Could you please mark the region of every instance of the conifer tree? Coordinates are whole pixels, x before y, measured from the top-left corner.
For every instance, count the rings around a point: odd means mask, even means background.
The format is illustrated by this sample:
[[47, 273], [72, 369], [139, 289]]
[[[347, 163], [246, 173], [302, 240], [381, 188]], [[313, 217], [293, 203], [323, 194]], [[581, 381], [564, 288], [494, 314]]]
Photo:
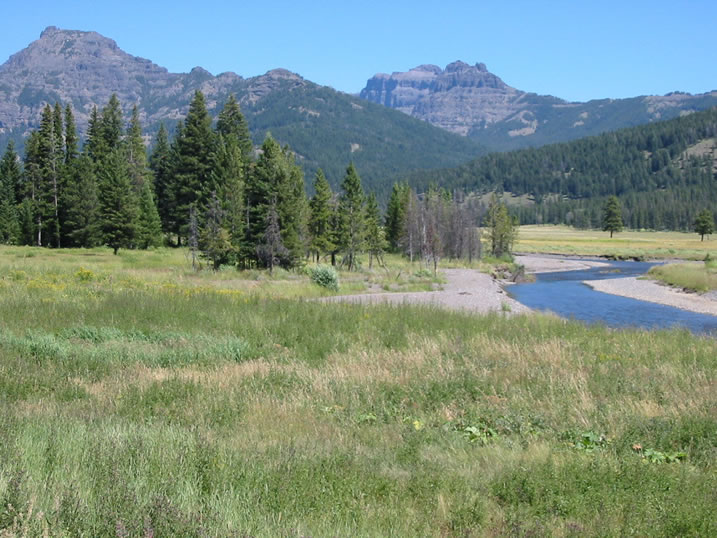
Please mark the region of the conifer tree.
[[286, 258], [290, 254], [288, 249], [283, 244], [279, 220], [279, 215], [277, 210], [276, 199], [273, 199], [268, 208], [265, 218], [265, 229], [260, 242], [256, 247], [256, 254], [258, 259], [263, 266], [269, 268], [270, 273], [273, 273], [273, 268], [277, 265], [282, 264]]
[[135, 192], [132, 186], [124, 157], [120, 150], [114, 150], [108, 154], [104, 160], [104, 165], [101, 169], [99, 178], [100, 224], [104, 243], [113, 249], [115, 255], [120, 248], [128, 248], [132, 246], [136, 237], [138, 214], [138, 206]]
[[288, 173], [282, 174], [276, 190], [277, 210], [279, 216], [283, 243], [289, 254], [284, 263], [288, 267], [294, 267], [303, 259], [306, 249], [308, 236], [307, 225], [307, 219], [308, 209], [305, 191], [303, 171], [294, 161], [294, 154], [286, 147], [282, 150], [284, 161], [284, 166]]
[[102, 156], [106, 153], [104, 142], [102, 135], [101, 122], [97, 106], [94, 106], [90, 115], [88, 125], [87, 138], [83, 149], [95, 163], [99, 161]]
[[332, 235], [332, 222], [333, 210], [332, 205], [333, 194], [329, 182], [320, 168], [315, 175], [314, 188], [315, 193], [310, 202], [310, 215], [308, 227], [311, 240], [310, 244], [312, 253], [317, 263], [320, 261], [320, 257], [333, 251], [335, 247]]
[[367, 199], [365, 210], [366, 234], [366, 249], [369, 254], [369, 269], [373, 268], [372, 267], [374, 257], [380, 265], [383, 266], [383, 257], [386, 247], [386, 242], [381, 224], [381, 217], [375, 193], [372, 192]]
[[64, 137], [65, 147], [65, 164], [68, 165], [78, 156], [78, 139], [75, 121], [71, 106], [68, 103], [65, 108], [65, 115], [64, 119], [65, 123], [64, 127], [65, 131]]
[[394, 183], [387, 207], [385, 222], [385, 230], [386, 238], [391, 249], [396, 253], [400, 248], [400, 244], [401, 236], [405, 227], [405, 219], [406, 207], [408, 200], [408, 185], [401, 183]]
[[60, 227], [59, 210], [61, 185], [64, 159], [64, 151], [62, 111], [58, 104], [54, 109], [47, 104], [42, 113], [40, 129], [38, 133], [37, 157], [39, 166], [40, 180], [36, 194], [36, 214], [38, 230], [38, 246], [47, 245], [60, 247]]
[[161, 223], [149, 181], [145, 181], [142, 185], [139, 197], [139, 205], [136, 235], [136, 244], [141, 249], [160, 246], [162, 241], [162, 234]]
[[179, 238], [187, 236], [187, 227], [190, 206], [205, 207], [210, 194], [215, 188], [212, 182], [212, 174], [215, 146], [215, 137], [211, 127], [211, 119], [207, 111], [204, 96], [200, 91], [196, 91], [186, 118], [178, 132], [174, 142], [172, 198], [173, 199], [172, 218]]
[[66, 239], [66, 246], [90, 248], [100, 245], [102, 240], [99, 218], [100, 203], [99, 203], [97, 182], [95, 174], [95, 166], [88, 154], [83, 154], [72, 161], [68, 167], [67, 182], [65, 193], [65, 216], [63, 222], [63, 235]]
[[112, 94], [108, 104], [103, 108], [100, 121], [100, 134], [102, 141], [104, 152], [112, 152], [119, 148], [122, 137], [123, 129], [122, 109], [118, 98], [116, 94]]
[[613, 237], [613, 233], [622, 231], [623, 227], [622, 215], [620, 203], [617, 197], [613, 195], [608, 198], [603, 208], [603, 217], [602, 221], [603, 225], [603, 231], [609, 231], [611, 239]]
[[708, 209], [703, 209], [698, 215], [694, 223], [694, 231], [701, 236], [701, 241], [704, 241], [704, 236], [714, 233], [714, 218], [712, 214]]
[[499, 200], [494, 192], [486, 217], [485, 224], [488, 229], [491, 253], [494, 256], [498, 258], [510, 252], [516, 236], [516, 228], [513, 221], [508, 212], [507, 206]]
[[142, 137], [142, 133], [138, 109], [136, 105], [133, 108], [130, 123], [127, 131], [125, 147], [128, 164], [128, 171], [134, 188], [140, 198], [144, 189], [144, 184], [148, 182], [148, 178], [149, 172], [145, 145]]
[[154, 175], [154, 185], [158, 210], [163, 233], [169, 233], [176, 230], [172, 218], [173, 214], [172, 169], [171, 147], [169, 143], [167, 130], [162, 122], [157, 134], [150, 161], [150, 167]]
[[218, 195], [223, 204], [225, 220], [225, 226], [229, 234], [232, 245], [238, 251], [240, 245], [243, 238], [245, 216], [244, 207], [244, 180], [245, 168], [242, 158], [242, 154], [236, 138], [230, 134], [225, 138], [222, 134], [218, 135], [214, 167], [212, 171], [212, 180], [214, 185], [218, 186]]
[[0, 177], [8, 183], [8, 188], [12, 190], [12, 201], [13, 205], [19, 204], [22, 200], [23, 196], [22, 189], [23, 185], [22, 170], [20, 165], [20, 161], [16, 152], [14, 143], [11, 139], [7, 145], [0, 163]]
[[243, 163], [248, 163], [252, 160], [253, 150], [253, 146], [247, 122], [241, 111], [234, 94], [231, 94], [217, 118], [217, 132], [227, 139], [231, 136], [235, 137], [236, 142], [240, 149]]
[[358, 255], [363, 250], [365, 238], [364, 195], [360, 178], [353, 164], [350, 162], [341, 185], [343, 191], [339, 203], [339, 247], [343, 255], [342, 263], [350, 270], [358, 268]]
[[211, 261], [213, 269], [216, 271], [224, 264], [228, 263], [232, 254], [232, 247], [228, 232], [223, 225], [225, 218], [221, 203], [215, 191], [213, 192], [207, 206], [206, 214], [204, 220], [204, 225], [201, 230], [199, 240], [199, 248], [203, 257]]
[[20, 238], [20, 230], [17, 211], [16, 200], [16, 181], [15, 172], [17, 165], [17, 157], [14, 151], [14, 147], [11, 142], [7, 147], [4, 155], [0, 164], [0, 243], [5, 244], [16, 244]]

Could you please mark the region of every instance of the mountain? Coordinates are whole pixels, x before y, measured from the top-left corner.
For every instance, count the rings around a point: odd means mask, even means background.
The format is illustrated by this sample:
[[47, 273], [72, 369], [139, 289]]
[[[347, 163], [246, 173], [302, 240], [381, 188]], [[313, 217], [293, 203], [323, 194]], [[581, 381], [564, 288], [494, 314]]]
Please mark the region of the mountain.
[[440, 170], [414, 172], [403, 178], [420, 193], [433, 184], [470, 194], [484, 195], [492, 191], [511, 194], [507, 198], [522, 223], [566, 223], [589, 227], [600, 227], [601, 209], [606, 197], [617, 194], [623, 207], [623, 219], [629, 227], [637, 228], [690, 230], [697, 213], [707, 207], [717, 214], [717, 107], [682, 117], [616, 131], [569, 142], [488, 155], [458, 167]]
[[717, 105], [717, 91], [696, 95], [676, 92], [663, 96], [644, 96], [626, 99], [611, 99], [593, 100], [585, 103], [568, 102], [557, 97], [525, 92], [512, 87], [490, 72], [482, 62], [472, 66], [458, 60], [442, 69], [434, 65], [422, 65], [408, 71], [376, 75], [367, 81], [366, 87], [359, 93], [362, 99], [396, 109], [449, 131], [473, 138], [495, 150], [506, 150], [571, 140], [612, 130], [671, 118]]
[[97, 33], [47, 27], [38, 39], [0, 65], [0, 149], [11, 137], [19, 142], [33, 129], [38, 128], [41, 109], [48, 103], [62, 102], [73, 106], [80, 133], [84, 133], [93, 106], [103, 107], [115, 92], [127, 113], [136, 103], [149, 142], [162, 121], [171, 129], [186, 114], [194, 92], [199, 89], [205, 94], [210, 114], [216, 115], [229, 95], [235, 93], [249, 124], [255, 143], [260, 144], [267, 132], [293, 149], [309, 175], [321, 166], [334, 186], [338, 185], [349, 161], [354, 161], [367, 187], [385, 183], [387, 177], [414, 169], [457, 165], [486, 152], [476, 141], [461, 137], [389, 109], [313, 83], [285, 69], [272, 70], [261, 76], [247, 78], [228, 72], [215, 76], [198, 66], [189, 73], [172, 73], [148, 60], [127, 54], [112, 40]]

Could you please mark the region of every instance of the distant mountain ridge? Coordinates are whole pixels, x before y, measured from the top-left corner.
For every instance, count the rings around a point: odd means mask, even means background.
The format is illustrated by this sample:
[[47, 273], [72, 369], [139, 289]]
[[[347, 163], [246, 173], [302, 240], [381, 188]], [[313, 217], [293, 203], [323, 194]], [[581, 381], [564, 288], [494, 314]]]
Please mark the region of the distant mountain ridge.
[[671, 118], [717, 105], [717, 91], [696, 95], [674, 92], [665, 96], [643, 96], [634, 98], [593, 100], [585, 103], [571, 102], [549, 95], [538, 95], [513, 88], [491, 73], [483, 62], [472, 65], [457, 60], [443, 69], [434, 65], [422, 65], [405, 72], [378, 74], [368, 80], [359, 97], [395, 109], [455, 133], [471, 137], [496, 150], [503, 150], [571, 140], [607, 131]]
[[148, 140], [164, 121], [170, 130], [185, 116], [194, 92], [199, 89], [204, 93], [210, 114], [216, 115], [230, 94], [236, 95], [249, 124], [255, 143], [260, 143], [268, 131], [295, 151], [309, 176], [319, 167], [323, 167], [333, 185], [337, 185], [349, 161], [354, 161], [366, 183], [372, 185], [412, 169], [457, 165], [486, 152], [479, 144], [385, 108], [313, 83], [285, 69], [274, 69], [261, 76], [247, 78], [228, 72], [215, 76], [198, 66], [189, 73], [173, 73], [149, 60], [127, 54], [112, 40], [97, 33], [48, 27], [38, 39], [0, 65], [0, 152], [10, 138], [19, 141], [38, 125], [42, 108], [57, 101], [72, 105], [80, 133], [85, 133], [93, 106], [103, 107], [115, 92], [126, 114], [136, 103]]

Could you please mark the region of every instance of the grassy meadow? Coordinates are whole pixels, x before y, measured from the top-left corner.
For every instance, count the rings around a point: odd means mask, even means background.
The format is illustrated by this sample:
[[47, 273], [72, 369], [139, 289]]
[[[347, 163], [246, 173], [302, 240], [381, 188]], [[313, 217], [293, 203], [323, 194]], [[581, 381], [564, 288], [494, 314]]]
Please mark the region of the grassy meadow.
[[[717, 534], [717, 341], [682, 331], [617, 331], [544, 316], [478, 316], [423, 307], [325, 304], [307, 300], [325, 293], [299, 274], [224, 271], [192, 273], [184, 251], [122, 252], [116, 257], [108, 250], [58, 251], [0, 247], [0, 536], [367, 536], [708, 536]], [[342, 278], [343, 291], [435, 285], [429, 277], [407, 266]]]
[[669, 285], [690, 291], [700, 293], [717, 290], [717, 260], [710, 259], [700, 263], [667, 264], [653, 267], [648, 273], [650, 277]]
[[698, 234], [681, 232], [627, 231], [616, 233], [611, 239], [609, 232], [594, 230], [581, 230], [566, 226], [542, 225], [520, 226], [515, 248], [516, 252], [531, 253], [546, 253], [589, 256], [612, 256], [620, 258], [660, 259], [664, 258], [696, 260], [703, 260], [707, 254], [717, 258], [717, 238], [702, 242]]

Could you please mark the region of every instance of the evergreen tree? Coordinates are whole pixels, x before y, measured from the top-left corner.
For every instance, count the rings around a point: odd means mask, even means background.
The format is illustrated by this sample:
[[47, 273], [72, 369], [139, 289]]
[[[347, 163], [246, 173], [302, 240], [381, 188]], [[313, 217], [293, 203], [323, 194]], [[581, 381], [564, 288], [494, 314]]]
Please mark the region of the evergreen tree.
[[97, 107], [98, 106], [94, 106], [90, 115], [88, 125], [87, 138], [84, 147], [84, 152], [87, 153], [94, 162], [98, 162], [102, 156], [106, 153], [106, 149], [102, 135], [102, 130], [101, 121]]
[[201, 230], [199, 240], [199, 247], [203, 257], [211, 261], [213, 269], [216, 271], [224, 264], [228, 263], [232, 254], [232, 247], [229, 236], [229, 233], [223, 225], [225, 218], [221, 203], [215, 192], [213, 192], [208, 204], [204, 221], [205, 223]]
[[283, 244], [279, 222], [279, 215], [277, 209], [276, 200], [274, 199], [269, 206], [265, 218], [265, 229], [260, 242], [256, 247], [256, 254], [259, 261], [264, 267], [268, 267], [271, 274], [276, 265], [283, 264], [285, 259], [290, 254], [288, 249]]
[[142, 249], [160, 246], [162, 241], [162, 234], [161, 223], [152, 192], [152, 189], [149, 182], [145, 181], [142, 186], [139, 198], [139, 209], [136, 234], [137, 246]]
[[212, 182], [212, 175], [215, 146], [215, 137], [211, 127], [211, 119], [207, 111], [204, 96], [200, 91], [196, 91], [187, 116], [174, 141], [172, 196], [172, 219], [179, 240], [187, 235], [187, 227], [190, 206], [205, 207], [208, 201], [210, 193], [217, 188]]
[[78, 139], [74, 117], [70, 104], [67, 104], [65, 110], [65, 153], [65, 164], [68, 165], [78, 156]]
[[613, 237], [613, 233], [622, 231], [623, 227], [622, 214], [620, 203], [617, 197], [613, 195], [608, 198], [603, 208], [603, 228], [602, 226], [603, 231], [609, 231], [611, 239]]
[[375, 194], [372, 192], [368, 197], [365, 210], [366, 232], [366, 248], [369, 254], [369, 269], [371, 269], [374, 257], [381, 266], [383, 266], [383, 254], [386, 248], [386, 241], [384, 235], [384, 231], [381, 226], [381, 217], [380, 212]]
[[385, 222], [385, 228], [386, 238], [392, 251], [397, 252], [400, 248], [400, 244], [401, 236], [405, 227], [405, 219], [406, 207], [408, 200], [408, 185], [401, 183], [394, 183], [387, 207]]
[[19, 204], [22, 200], [24, 196], [22, 191], [23, 183], [22, 171], [19, 158], [15, 150], [14, 142], [11, 140], [7, 143], [6, 149], [0, 162], [0, 178], [8, 184], [7, 186], [12, 192], [12, 201], [13, 205]]
[[136, 105], [132, 109], [132, 114], [126, 138], [126, 150], [128, 165], [128, 171], [133, 185], [138, 196], [143, 196], [144, 186], [149, 180], [149, 172], [147, 160], [146, 150], [143, 139], [138, 109]]
[[150, 167], [154, 175], [154, 185], [158, 210], [163, 233], [169, 233], [177, 229], [173, 220], [173, 203], [172, 180], [173, 171], [172, 154], [167, 131], [163, 123], [162, 123], [157, 134], [150, 161]]
[[304, 185], [304, 178], [302, 169], [294, 162], [294, 155], [287, 146], [282, 151], [286, 173], [281, 175], [276, 191], [277, 207], [281, 229], [282, 241], [289, 253], [284, 262], [285, 267], [294, 267], [302, 260], [306, 251], [308, 239], [307, 225], [308, 215], [308, 208]]
[[72, 161], [68, 168], [67, 181], [65, 192], [65, 217], [63, 221], [63, 235], [66, 239], [66, 246], [90, 248], [100, 245], [102, 241], [102, 236], [99, 219], [100, 206], [99, 202], [95, 166], [88, 154], [84, 154]]
[[498, 200], [497, 196], [494, 193], [486, 217], [485, 224], [488, 229], [491, 253], [495, 257], [500, 257], [510, 252], [516, 236], [517, 228], [513, 220], [510, 216], [506, 205]]
[[694, 231], [701, 236], [701, 241], [704, 241], [704, 236], [714, 233], [715, 226], [714, 225], [714, 218], [712, 214], [708, 209], [703, 209], [698, 215], [694, 223]]
[[235, 96], [231, 94], [217, 118], [217, 132], [227, 139], [233, 136], [241, 152], [242, 161], [247, 164], [252, 160], [253, 152], [253, 146], [247, 122], [241, 111]]
[[116, 255], [120, 248], [128, 248], [132, 246], [135, 240], [137, 228], [138, 212], [137, 199], [127, 169], [127, 165], [123, 155], [118, 149], [107, 155], [99, 177], [100, 223], [104, 243], [111, 247]]
[[59, 212], [60, 196], [64, 158], [64, 150], [62, 112], [60, 107], [56, 106], [54, 110], [50, 105], [46, 105], [42, 113], [40, 128], [38, 132], [38, 141], [36, 158], [39, 169], [39, 180], [35, 194], [35, 204], [38, 232], [38, 246], [46, 245], [60, 247], [60, 227]]
[[219, 133], [217, 141], [217, 148], [214, 167], [212, 173], [212, 182], [219, 187], [219, 197], [222, 201], [225, 218], [225, 227], [229, 234], [232, 245], [238, 252], [243, 237], [245, 216], [244, 207], [244, 172], [245, 168], [242, 158], [242, 154], [235, 136], [230, 135], [225, 137]]
[[16, 179], [13, 174], [13, 170], [17, 166], [17, 162], [11, 163], [11, 159], [17, 160], [17, 156], [14, 153], [14, 149], [11, 144], [8, 144], [5, 154], [0, 162], [0, 243], [5, 244], [16, 244], [20, 238], [20, 231], [16, 203]]
[[343, 255], [342, 263], [350, 270], [358, 268], [358, 255], [363, 250], [365, 237], [364, 194], [360, 178], [352, 162], [350, 164], [341, 185], [343, 191], [339, 203], [339, 247]]
[[315, 193], [310, 202], [310, 214], [308, 226], [311, 239], [310, 248], [318, 264], [321, 256], [331, 252], [334, 250], [332, 219], [334, 212], [332, 206], [333, 194], [329, 182], [320, 168], [315, 175], [314, 188]]
[[[110, 153], [119, 148], [122, 139], [123, 127], [122, 111], [120, 102], [116, 94], [113, 94], [105, 107], [103, 108], [99, 128], [104, 152]], [[104, 155], [99, 155], [100, 160]]]

